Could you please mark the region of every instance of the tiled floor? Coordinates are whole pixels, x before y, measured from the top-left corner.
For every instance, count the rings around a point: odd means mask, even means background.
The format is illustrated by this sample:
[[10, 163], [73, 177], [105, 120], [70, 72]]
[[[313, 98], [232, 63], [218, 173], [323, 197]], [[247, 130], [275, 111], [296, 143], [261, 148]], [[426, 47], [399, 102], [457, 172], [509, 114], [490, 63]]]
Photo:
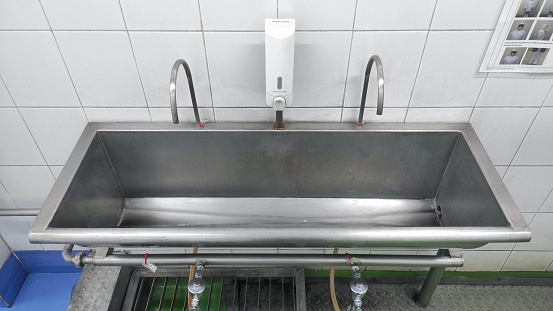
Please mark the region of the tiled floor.
[[34, 311], [38, 310], [45, 311], [59, 311], [66, 310], [70, 300], [72, 287], [78, 282], [81, 273], [30, 273], [27, 277], [11, 309], [5, 308], [5, 310], [16, 311]]

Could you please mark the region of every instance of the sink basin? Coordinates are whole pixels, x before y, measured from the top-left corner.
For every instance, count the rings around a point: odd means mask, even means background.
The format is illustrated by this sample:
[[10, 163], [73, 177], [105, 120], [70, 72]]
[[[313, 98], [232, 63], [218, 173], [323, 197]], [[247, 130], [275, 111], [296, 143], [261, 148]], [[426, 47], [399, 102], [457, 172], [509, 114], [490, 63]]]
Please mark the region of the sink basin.
[[89, 123], [55, 184], [31, 230], [30, 241], [36, 243], [72, 243], [84, 246], [180, 246], [239, 247], [387, 247], [476, 248], [491, 242], [521, 242], [531, 240], [530, 231], [470, 125], [466, 124], [369, 124], [359, 128], [351, 124], [288, 124], [285, 131], [274, 131], [270, 124], [212, 124], [200, 129], [191, 124]]

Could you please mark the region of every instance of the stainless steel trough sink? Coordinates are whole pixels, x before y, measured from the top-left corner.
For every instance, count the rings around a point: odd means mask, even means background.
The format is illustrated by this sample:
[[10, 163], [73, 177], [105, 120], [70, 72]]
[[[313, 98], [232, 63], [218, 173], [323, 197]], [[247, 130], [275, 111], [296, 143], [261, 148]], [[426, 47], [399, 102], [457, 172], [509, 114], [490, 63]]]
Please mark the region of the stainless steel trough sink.
[[530, 240], [530, 231], [470, 125], [466, 124], [368, 124], [361, 128], [351, 124], [288, 124], [285, 131], [273, 131], [270, 124], [211, 124], [201, 129], [191, 124], [90, 123], [84, 131], [32, 228], [29, 239], [35, 243], [72, 243], [84, 246], [183, 246], [240, 247], [395, 247], [474, 248], [493, 242], [521, 242]]

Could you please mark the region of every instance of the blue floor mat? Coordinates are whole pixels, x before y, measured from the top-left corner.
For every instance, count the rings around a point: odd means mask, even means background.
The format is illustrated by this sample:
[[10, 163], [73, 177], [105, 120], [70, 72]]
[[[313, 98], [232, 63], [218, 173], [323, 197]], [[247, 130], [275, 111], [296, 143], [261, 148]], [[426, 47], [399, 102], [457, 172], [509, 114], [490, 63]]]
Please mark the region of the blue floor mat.
[[20, 311], [61, 311], [66, 310], [70, 300], [72, 287], [79, 281], [80, 273], [30, 273], [27, 277], [11, 309], [0, 307], [1, 310]]

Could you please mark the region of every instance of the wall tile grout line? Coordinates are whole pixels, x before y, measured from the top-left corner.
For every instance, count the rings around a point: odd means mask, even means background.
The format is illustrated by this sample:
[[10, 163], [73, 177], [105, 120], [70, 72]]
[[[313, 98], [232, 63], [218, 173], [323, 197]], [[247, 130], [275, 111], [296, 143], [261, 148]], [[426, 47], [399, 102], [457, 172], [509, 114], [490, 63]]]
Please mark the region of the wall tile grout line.
[[[117, 110], [130, 109], [148, 109], [144, 106], [122, 106], [117, 107], [109, 106], [88, 106], [83, 109], [113, 109]], [[461, 109], [472, 109], [474, 106], [451, 106], [447, 107], [433, 106], [421, 106], [419, 107], [411, 107], [410, 109]], [[22, 109], [38, 108], [39, 109], [43, 108], [52, 109], [77, 109], [81, 107], [69, 106], [21, 106]], [[482, 106], [476, 108], [480, 109], [484, 108], [489, 109], [498, 109], [521, 108], [542, 108], [539, 106]], [[317, 106], [315, 107], [302, 106], [298, 107], [287, 107], [287, 109], [317, 109], [321, 108], [336, 109], [341, 109], [341, 106]], [[217, 108], [257, 108], [261, 109], [266, 108], [261, 106], [218, 106]], [[153, 106], [152, 109], [170, 109], [170, 107], [158, 106]], [[405, 109], [408, 107], [393, 106], [386, 109]], [[206, 109], [211, 108], [211, 106], [199, 106], [198, 109]], [[359, 107], [351, 107], [345, 106], [344, 109], [355, 109]], [[0, 107], [0, 109], [8, 109], [14, 107], [4, 106], [5, 107]], [[192, 108], [191, 104], [190, 106], [183, 106], [178, 108]], [[545, 106], [544, 109], [548, 109], [553, 108]], [[368, 108], [377, 109], [374, 107], [366, 107]], [[271, 107], [267, 107], [268, 110]]]
[[481, 87], [480, 88], [479, 92], [472, 108], [472, 110], [467, 123], [471, 123], [470, 122], [475, 110], [480, 97], [486, 84], [488, 76], [488, 73], [486, 73], [486, 75], [484, 78], [484, 80]]
[[544, 270], [547, 271], [553, 266], [553, 259], [552, 262], [547, 266], [548, 267]]
[[[44, 162], [44, 165], [36, 165], [39, 166], [48, 166], [48, 163], [34, 136], [20, 110], [20, 109], [15, 100], [4, 81], [2, 76], [0, 74], [0, 79], [3, 84], [5, 87], [17, 110], [19, 115], [23, 122], [27, 130], [31, 136]], [[54, 174], [50, 168], [48, 167], [50, 172], [52, 175], [54, 178]], [[20, 165], [23, 166], [28, 166], [26, 165]], [[7, 165], [10, 166], [12, 165]]]
[[130, 46], [137, 72], [140, 82], [144, 97], [147, 107], [150, 119], [150, 122], [154, 122], [153, 121], [148, 100], [146, 95], [143, 81], [137, 61], [132, 42], [128, 29], [127, 25], [123, 11], [120, 1], [121, 0], [118, 0], [118, 3], [120, 11], [125, 27], [125, 32], [129, 41]]
[[13, 253], [14, 250], [11, 247], [6, 241], [2, 235], [0, 233], [0, 243], [4, 243], [10, 252], [11, 253]]
[[[88, 119], [84, 110], [84, 106], [75, 85], [74, 81], [69, 70], [66, 62], [58, 42], [47, 15], [44, 9], [42, 2], [42, 0], [38, 0], [41, 7], [41, 9], [44, 15], [50, 29], [49, 31], [52, 35], [57, 48], [65, 68], [74, 90], [84, 115], [88, 123]], [[26, 108], [28, 107], [23, 107]], [[69, 107], [64, 107], [67, 108]], [[53, 176], [53, 171], [52, 174]]]
[[[376, 32], [374, 33], [383, 32], [420, 32], [424, 31], [437, 32], [482, 32], [486, 31], [491, 32], [495, 29], [456, 29], [434, 30], [425, 29], [421, 28], [422, 29], [388, 29], [366, 30], [353, 30], [356, 32], [365, 33]], [[126, 30], [107, 29], [50, 29], [52, 30], [44, 29], [1, 29], [0, 32], [45, 32], [49, 31], [62, 32], [123, 32]], [[170, 30], [148, 29], [137, 29], [127, 30], [129, 33], [138, 32], [157, 32], [161, 33], [180, 32], [201, 32], [201, 29], [180, 29], [176, 30], [174, 29]], [[256, 30], [244, 29], [240, 30], [228, 29], [213, 29], [209, 30], [204, 30], [204, 32], [209, 33], [232, 32], [248, 32], [261, 33], [265, 30]], [[295, 32], [332, 32], [349, 31], [348, 29], [300, 29]]]
[[513, 250], [512, 250], [510, 251], [509, 252], [509, 253], [507, 257], [501, 266], [501, 269], [500, 267], [499, 271], [503, 271], [504, 268], [509, 259], [513, 252]]
[[[0, 80], [5, 87], [17, 110], [19, 115], [28, 131], [32, 138], [45, 164], [44, 166], [47, 166], [50, 173], [55, 180], [55, 177], [53, 172], [48, 165], [48, 163], [46, 160], [42, 151], [38, 145], [34, 136], [30, 130], [30, 129], [19, 108], [16, 102], [4, 81], [2, 76], [0, 74]], [[6, 191], [6, 192], [16, 207], [21, 210], [22, 208], [18, 205], [9, 192], [0, 179], [0, 184]], [[24, 216], [23, 218], [29, 229], [31, 228], [31, 225]], [[40, 244], [39, 245], [44, 251], [44, 247]]]
[[553, 187], [550, 192], [548, 194], [545, 199], [541, 204], [540, 207], [536, 213], [540, 213], [541, 210], [549, 198], [550, 197], [553, 195]]
[[[4, 189], [4, 190], [15, 207], [17, 207], [17, 209], [21, 210], [22, 209], [18, 207], [13, 198], [3, 183], [1, 179], [0, 182], [0, 187]], [[0, 208], [5, 208], [1, 206], [0, 206]]]
[[436, 0], [434, 4], [434, 6], [430, 21], [427, 29], [426, 30], [426, 35], [424, 45], [419, 62], [415, 76], [415, 81], [414, 79], [413, 85], [409, 98], [408, 103], [403, 122], [404, 123], [406, 122], [410, 106], [414, 92], [416, 87], [419, 74], [426, 49], [430, 32], [430, 28], [436, 11], [437, 4], [437, 0]]
[[[542, 107], [540, 107], [537, 111], [533, 119], [525, 133], [521, 142], [518, 146], [508, 166], [511, 167], [511, 166], [519, 151], [527, 136], [535, 122], [538, 116], [541, 111]], [[526, 166], [524, 165], [518, 165], [521, 166]], [[542, 105], [543, 107], [543, 102]], [[538, 107], [533, 107], [536, 108]]]
[[212, 112], [213, 116], [213, 121], [211, 122], [216, 122], [215, 108], [214, 106], [213, 93], [212, 89], [210, 73], [207, 52], [207, 47], [205, 38], [205, 34], [204, 30], [203, 21], [201, 10], [200, 0], [197, 0], [200, 20], [201, 33], [202, 37], [204, 55], [206, 63], [206, 67], [208, 82], [210, 94]]
[[343, 117], [344, 107], [347, 88], [347, 84], [349, 73], [351, 59], [353, 43], [354, 36], [355, 22], [357, 14], [357, 10], [358, 0], [356, 0], [352, 24], [351, 34], [350, 47], [348, 57], [344, 87], [342, 101], [340, 118], [340, 122], [342, 123], [344, 122]]

